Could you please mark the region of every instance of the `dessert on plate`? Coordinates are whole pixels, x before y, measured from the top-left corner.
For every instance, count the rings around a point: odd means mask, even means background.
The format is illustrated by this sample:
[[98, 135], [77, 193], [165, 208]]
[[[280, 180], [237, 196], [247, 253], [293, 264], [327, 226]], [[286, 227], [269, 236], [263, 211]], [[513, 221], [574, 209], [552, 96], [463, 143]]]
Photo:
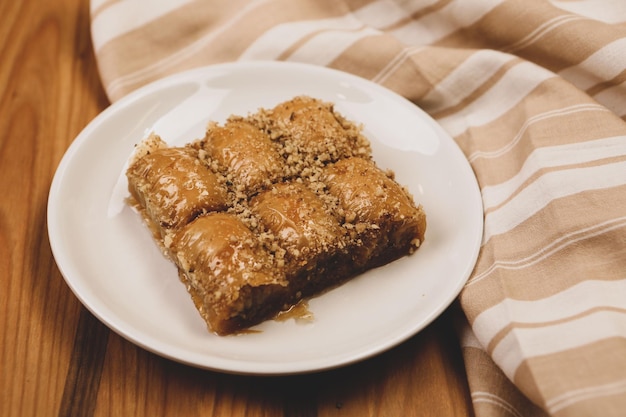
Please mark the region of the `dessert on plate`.
[[408, 191], [396, 182], [392, 172], [381, 170], [373, 160], [370, 145], [358, 126], [335, 111], [333, 104], [305, 96], [299, 96], [269, 109], [262, 109], [245, 116], [233, 115], [222, 124], [209, 122], [205, 136], [180, 147], [171, 147], [153, 133], [137, 146], [127, 170], [131, 204], [137, 208], [165, 254], [177, 266], [180, 277], [209, 330], [221, 336], [241, 332], [361, 273], [415, 252], [424, 240], [426, 216], [421, 206], [416, 204]]

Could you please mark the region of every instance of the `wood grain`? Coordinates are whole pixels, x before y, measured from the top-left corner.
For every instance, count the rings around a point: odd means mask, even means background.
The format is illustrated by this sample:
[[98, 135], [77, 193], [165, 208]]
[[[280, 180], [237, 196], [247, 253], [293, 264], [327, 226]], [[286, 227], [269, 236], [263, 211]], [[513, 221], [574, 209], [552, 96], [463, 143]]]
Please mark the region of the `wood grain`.
[[471, 407], [460, 351], [451, 325], [455, 311], [448, 311], [424, 331], [398, 347], [367, 361], [335, 370], [308, 375], [277, 377], [260, 377], [228, 375], [192, 368], [155, 356], [112, 333], [88, 312], [71, 293], [54, 262], [47, 235], [46, 210], [48, 192], [56, 167], [73, 139], [108, 103], [101, 87], [89, 36], [89, 3], [85, 0], [57, 0], [50, 2], [25, 0], [17, 2], [0, 1], [0, 174], [0, 416], [194, 416], [284, 416], [288, 417], [329, 416], [471, 416]]

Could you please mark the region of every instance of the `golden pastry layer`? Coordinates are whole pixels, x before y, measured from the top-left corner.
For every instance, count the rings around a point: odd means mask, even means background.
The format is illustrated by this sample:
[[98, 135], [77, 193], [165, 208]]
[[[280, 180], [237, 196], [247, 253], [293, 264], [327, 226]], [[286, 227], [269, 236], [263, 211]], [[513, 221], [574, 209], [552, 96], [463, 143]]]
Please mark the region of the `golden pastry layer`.
[[370, 147], [360, 128], [337, 113], [332, 104], [302, 96], [246, 116], [232, 116], [222, 125], [210, 122], [205, 137], [181, 147], [168, 147], [158, 136], [152, 135], [138, 146], [127, 171], [131, 201], [140, 211], [166, 255], [175, 263], [196, 307], [212, 332], [221, 335], [232, 334], [271, 318], [307, 298], [339, 284], [361, 272], [387, 263], [414, 252], [424, 240], [426, 216], [407, 191], [396, 182], [391, 173], [380, 170], [372, 159]]

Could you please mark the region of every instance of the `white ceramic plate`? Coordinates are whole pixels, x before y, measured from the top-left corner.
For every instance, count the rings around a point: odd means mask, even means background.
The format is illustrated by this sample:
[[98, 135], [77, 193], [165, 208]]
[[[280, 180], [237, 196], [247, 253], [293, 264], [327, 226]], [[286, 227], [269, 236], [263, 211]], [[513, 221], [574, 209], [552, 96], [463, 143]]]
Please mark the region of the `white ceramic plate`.
[[[66, 282], [84, 305], [107, 326], [132, 342], [159, 355], [202, 368], [242, 374], [294, 374], [333, 368], [367, 358], [402, 342], [428, 325], [454, 301], [475, 265], [481, 241], [483, 223], [482, 204], [477, 183], [470, 166], [453, 140], [424, 112], [401, 97], [373, 83], [348, 74], [316, 66], [270, 62], [248, 62], [211, 66], [171, 76], [134, 92], [105, 110], [79, 134], [61, 161], [51, 187], [48, 209], [49, 236], [53, 253]], [[207, 120], [223, 121], [229, 114], [244, 114], [305, 94], [336, 103], [336, 109], [352, 120], [363, 124], [379, 166], [395, 170], [397, 180], [408, 187], [427, 212], [428, 224], [425, 244], [413, 255], [364, 274], [342, 286], [310, 301], [309, 307], [315, 318], [309, 323], [268, 321], [256, 327], [260, 332], [224, 337], [211, 335], [193, 305], [172, 264], [164, 259], [138, 215], [123, 203], [126, 195], [125, 166], [134, 145], [152, 129], [171, 144], [182, 144], [202, 136]]]

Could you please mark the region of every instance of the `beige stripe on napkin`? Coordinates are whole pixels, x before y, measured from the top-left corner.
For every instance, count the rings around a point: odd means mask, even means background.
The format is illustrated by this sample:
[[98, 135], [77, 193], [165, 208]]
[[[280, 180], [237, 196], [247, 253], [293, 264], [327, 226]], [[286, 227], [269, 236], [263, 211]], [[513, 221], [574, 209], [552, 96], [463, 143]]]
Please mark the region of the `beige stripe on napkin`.
[[373, 80], [405, 96], [431, 114], [462, 148], [478, 178], [485, 208], [485, 233], [477, 265], [458, 301], [464, 314], [461, 340], [476, 416], [623, 416], [626, 405], [626, 121], [626, 3], [613, 1], [477, 0], [390, 1], [386, 0], [235, 0], [143, 2], [92, 0], [92, 27], [94, 46], [104, 87], [112, 102], [145, 84], [175, 72], [219, 62], [262, 59], [305, 62], [339, 69]]

